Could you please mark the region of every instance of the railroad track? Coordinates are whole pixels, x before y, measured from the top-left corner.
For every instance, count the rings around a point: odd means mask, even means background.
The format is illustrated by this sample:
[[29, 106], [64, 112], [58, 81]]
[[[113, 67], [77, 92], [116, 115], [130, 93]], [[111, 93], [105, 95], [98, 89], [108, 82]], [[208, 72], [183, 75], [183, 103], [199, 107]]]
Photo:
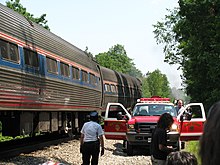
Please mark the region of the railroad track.
[[55, 136], [47, 135], [46, 136], [42, 136], [31, 138], [26, 138], [18, 140], [10, 141], [2, 143], [4, 142], [1, 142], [0, 145], [0, 160], [6, 159], [17, 156], [23, 153], [28, 153], [48, 147], [52, 145], [55, 145], [70, 141], [71, 140], [76, 139], [75, 137], [71, 137], [66, 135], [59, 135]]

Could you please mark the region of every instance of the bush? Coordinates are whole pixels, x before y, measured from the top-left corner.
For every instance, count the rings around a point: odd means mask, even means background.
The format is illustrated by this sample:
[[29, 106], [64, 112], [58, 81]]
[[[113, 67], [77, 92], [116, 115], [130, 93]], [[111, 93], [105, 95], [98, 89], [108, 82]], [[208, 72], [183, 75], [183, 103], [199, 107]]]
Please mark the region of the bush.
[[185, 150], [193, 154], [197, 157], [198, 163], [200, 165], [201, 165], [201, 162], [199, 154], [199, 148], [200, 150], [199, 145], [199, 141], [190, 141], [186, 143], [186, 149]]

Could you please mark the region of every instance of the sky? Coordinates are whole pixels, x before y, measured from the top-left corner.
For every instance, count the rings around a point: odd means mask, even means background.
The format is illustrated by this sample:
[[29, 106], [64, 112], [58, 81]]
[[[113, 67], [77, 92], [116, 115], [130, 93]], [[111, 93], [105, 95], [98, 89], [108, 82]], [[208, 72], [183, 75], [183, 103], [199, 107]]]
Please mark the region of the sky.
[[[173, 9], [174, 7], [178, 7], [178, 0], [64, 0], [20, 0], [21, 4], [26, 7], [28, 12], [34, 15], [34, 17], [39, 17], [43, 14], [46, 14], [46, 19], [51, 32], [74, 45], [84, 51], [88, 46], [88, 51], [95, 55], [99, 53], [107, 52], [112, 47], [117, 44], [123, 45], [128, 57], [132, 59], [137, 69], [138, 69], [144, 74], [159, 69], [161, 73], [166, 75], [171, 87], [181, 88], [181, 80], [180, 76], [181, 72], [177, 70], [177, 66], [171, 65], [164, 62], [164, 54], [162, 45], [157, 45], [153, 31], [154, 29], [152, 25], [157, 23], [157, 21], [162, 21], [168, 12], [166, 9]], [[5, 4], [6, 0], [0, 0], [0, 3]]]

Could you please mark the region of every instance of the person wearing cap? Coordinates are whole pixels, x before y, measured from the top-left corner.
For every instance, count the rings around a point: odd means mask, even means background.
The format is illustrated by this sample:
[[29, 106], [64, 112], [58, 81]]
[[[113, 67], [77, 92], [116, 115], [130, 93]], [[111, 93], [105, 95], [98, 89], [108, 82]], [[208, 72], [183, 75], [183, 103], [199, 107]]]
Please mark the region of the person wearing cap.
[[84, 124], [81, 130], [80, 147], [80, 151], [82, 154], [82, 158], [83, 164], [81, 165], [90, 165], [90, 158], [91, 160], [91, 165], [98, 165], [98, 162], [100, 150], [100, 144], [101, 146], [101, 157], [104, 153], [104, 139], [103, 137], [104, 133], [102, 129], [101, 125], [98, 124], [98, 113], [96, 112], [91, 112], [90, 115], [90, 121], [89, 121], [85, 123]]

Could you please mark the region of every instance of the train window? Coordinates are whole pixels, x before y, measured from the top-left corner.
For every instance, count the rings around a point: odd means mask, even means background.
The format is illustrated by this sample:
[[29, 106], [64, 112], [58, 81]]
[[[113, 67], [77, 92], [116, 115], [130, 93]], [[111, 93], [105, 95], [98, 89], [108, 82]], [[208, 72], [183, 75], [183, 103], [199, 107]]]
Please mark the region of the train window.
[[108, 86], [107, 88], [108, 84], [104, 84], [104, 89], [107, 93], [108, 88]]
[[82, 81], [88, 83], [88, 73], [86, 71], [82, 70]]
[[95, 85], [98, 86], [99, 84], [100, 78], [95, 76]]
[[58, 67], [56, 59], [52, 59], [48, 57], [46, 57], [47, 67], [47, 71], [54, 74], [58, 74]]
[[33, 67], [39, 67], [39, 63], [38, 56], [37, 52], [35, 52], [29, 49], [24, 48], [24, 52], [25, 64]]
[[79, 74], [79, 68], [73, 67], [72, 66], [73, 79], [75, 79], [79, 80], [80, 79]]
[[18, 64], [19, 60], [18, 46], [16, 45], [3, 40], [0, 40], [0, 56], [4, 59], [15, 62], [17, 62]]
[[111, 89], [109, 84], [105, 84], [104, 86], [105, 88], [106, 93], [107, 92], [111, 92]]
[[71, 76], [70, 75], [69, 65], [61, 62], [60, 65], [61, 75], [67, 77]]
[[111, 91], [114, 93], [116, 93], [116, 86], [111, 84]]
[[115, 87], [116, 93], [118, 93], [118, 86], [116, 84]]
[[90, 74], [90, 84], [95, 85], [97, 85], [96, 78], [94, 74]]

